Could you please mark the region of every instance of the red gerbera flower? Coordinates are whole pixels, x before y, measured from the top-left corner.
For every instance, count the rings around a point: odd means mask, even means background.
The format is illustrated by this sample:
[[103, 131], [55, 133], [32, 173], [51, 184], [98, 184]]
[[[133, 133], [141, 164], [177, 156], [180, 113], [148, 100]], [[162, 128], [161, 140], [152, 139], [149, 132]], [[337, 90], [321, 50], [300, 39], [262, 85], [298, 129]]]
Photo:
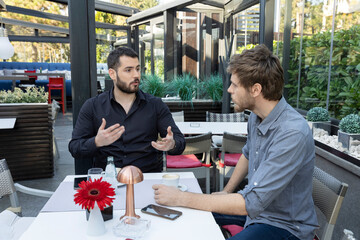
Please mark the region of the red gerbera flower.
[[106, 206], [110, 206], [114, 199], [112, 196], [115, 196], [115, 189], [110, 186], [112, 185], [105, 181], [102, 181], [102, 178], [92, 181], [91, 179], [87, 181], [83, 181], [79, 184], [80, 190], [79, 188], [74, 196], [74, 202], [82, 207], [82, 209], [89, 209], [89, 210], [94, 208], [95, 202], [97, 202], [100, 210], [103, 210]]

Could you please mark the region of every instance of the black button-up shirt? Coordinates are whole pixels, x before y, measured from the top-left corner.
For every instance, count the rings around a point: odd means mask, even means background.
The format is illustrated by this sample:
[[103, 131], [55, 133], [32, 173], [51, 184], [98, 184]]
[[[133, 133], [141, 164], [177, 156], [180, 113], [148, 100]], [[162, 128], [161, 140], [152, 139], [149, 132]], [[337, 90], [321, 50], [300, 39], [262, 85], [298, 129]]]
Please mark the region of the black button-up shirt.
[[[69, 144], [69, 150], [73, 157], [77, 159], [89, 159], [93, 161], [93, 167], [101, 167], [105, 170], [107, 156], [113, 156], [116, 167], [121, 167], [129, 165], [133, 165], [138, 167], [144, 172], [160, 172], [163, 166], [160, 152], [151, 146], [151, 141], [157, 141], [159, 133], [161, 137], [167, 136], [167, 127], [171, 126], [175, 142], [175, 148], [168, 152], [171, 154], [181, 154], [185, 147], [185, 140], [183, 135], [177, 127], [167, 106], [161, 99], [143, 92], [139, 90], [135, 101], [127, 114], [121, 105], [115, 101], [112, 89], [86, 101], [81, 109], [74, 129], [72, 135], [72, 139]], [[97, 148], [95, 142], [95, 137], [102, 122], [103, 117], [106, 121], [106, 125], [105, 129], [117, 123], [125, 127], [125, 131], [119, 139], [110, 145]]]

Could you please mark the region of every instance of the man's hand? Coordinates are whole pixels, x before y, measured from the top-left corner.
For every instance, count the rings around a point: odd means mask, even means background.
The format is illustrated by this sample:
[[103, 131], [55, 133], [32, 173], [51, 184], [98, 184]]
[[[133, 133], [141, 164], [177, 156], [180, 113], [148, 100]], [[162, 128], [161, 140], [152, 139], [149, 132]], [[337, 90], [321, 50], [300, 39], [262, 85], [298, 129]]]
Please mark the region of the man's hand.
[[168, 151], [174, 148], [175, 146], [175, 142], [173, 138], [173, 132], [171, 131], [171, 127], [170, 125], [167, 129], [167, 133], [166, 137], [160, 140], [155, 141], [157, 142], [152, 141], [151, 144], [155, 149], [162, 151]]
[[168, 186], [161, 184], [156, 184], [151, 187], [154, 189], [154, 196], [155, 202], [162, 205], [173, 206], [179, 206], [180, 200], [180, 196], [183, 192], [178, 189], [175, 187]]
[[111, 144], [120, 138], [122, 134], [123, 134], [125, 130], [124, 126], [120, 126], [120, 124], [115, 124], [105, 129], [106, 123], [106, 121], [103, 117], [102, 119], [102, 123], [98, 130], [98, 132], [95, 138], [95, 143], [97, 147], [99, 147], [106, 146]]

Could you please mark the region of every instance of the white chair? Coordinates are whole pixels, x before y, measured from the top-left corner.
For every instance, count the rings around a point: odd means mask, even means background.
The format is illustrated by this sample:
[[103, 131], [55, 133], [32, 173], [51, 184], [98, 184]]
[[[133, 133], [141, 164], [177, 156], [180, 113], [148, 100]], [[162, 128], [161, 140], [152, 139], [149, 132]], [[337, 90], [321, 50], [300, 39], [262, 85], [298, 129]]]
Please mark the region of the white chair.
[[[206, 193], [210, 193], [210, 175], [211, 163], [210, 159], [211, 145], [211, 132], [208, 133], [191, 137], [185, 137], [186, 145], [185, 149], [181, 155], [170, 155], [164, 154], [164, 171], [171, 172], [183, 172], [192, 171], [197, 178], [206, 178]], [[195, 154], [202, 154], [202, 158], [200, 161]]]
[[5, 232], [9, 233], [8, 238], [11, 239], [19, 239], [21, 235], [27, 228], [32, 222], [36, 218], [28, 217], [22, 217], [22, 211], [17, 194], [17, 191], [32, 195], [43, 197], [50, 197], [54, 192], [41, 190], [27, 187], [17, 183], [14, 183], [9, 169], [5, 159], [0, 159], [0, 199], [4, 196], [9, 196], [10, 200], [10, 207], [0, 213], [0, 220], [1, 230]]
[[[246, 122], [245, 112], [229, 113], [215, 113], [206, 111], [206, 122]], [[212, 139], [214, 145], [220, 147], [222, 143], [222, 136], [213, 136]]]
[[231, 176], [232, 173], [242, 153], [242, 149], [245, 145], [247, 140], [246, 136], [231, 134], [227, 132], [224, 132], [223, 136], [220, 156], [220, 160], [219, 160], [217, 165], [219, 176], [219, 191], [223, 190], [225, 177]]
[[184, 111], [181, 111], [177, 112], [171, 112], [173, 118], [175, 122], [184, 122]]

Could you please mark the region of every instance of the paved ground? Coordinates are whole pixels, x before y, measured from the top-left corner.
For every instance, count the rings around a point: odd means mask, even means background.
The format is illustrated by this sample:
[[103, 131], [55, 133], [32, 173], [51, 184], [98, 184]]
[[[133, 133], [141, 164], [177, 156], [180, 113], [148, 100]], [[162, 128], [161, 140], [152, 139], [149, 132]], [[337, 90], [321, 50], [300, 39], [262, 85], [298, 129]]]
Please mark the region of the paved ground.
[[[341, 239], [344, 227], [354, 232], [356, 238], [360, 240], [360, 210], [359, 206], [360, 202], [360, 180], [358, 176], [350, 173], [342, 168], [335, 165], [320, 157], [317, 157], [316, 161], [316, 165], [340, 180], [349, 184], [349, 188], [343, 203], [337, 223], [334, 230], [333, 239]], [[72, 114], [70, 113], [63, 115], [59, 113], [55, 123], [54, 131], [58, 146], [60, 157], [59, 159], [55, 161], [54, 177], [51, 178], [21, 181], [18, 182], [26, 186], [41, 189], [54, 191], [67, 174], [74, 174], [74, 161], [67, 148], [69, 142], [71, 137], [72, 127]], [[47, 198], [36, 197], [20, 193], [18, 194], [20, 203], [23, 209], [23, 216], [36, 216], [47, 201]], [[0, 200], [0, 212], [9, 206], [9, 199], [6, 197]], [[204, 192], [205, 192], [204, 180], [200, 180], [199, 182]]]

